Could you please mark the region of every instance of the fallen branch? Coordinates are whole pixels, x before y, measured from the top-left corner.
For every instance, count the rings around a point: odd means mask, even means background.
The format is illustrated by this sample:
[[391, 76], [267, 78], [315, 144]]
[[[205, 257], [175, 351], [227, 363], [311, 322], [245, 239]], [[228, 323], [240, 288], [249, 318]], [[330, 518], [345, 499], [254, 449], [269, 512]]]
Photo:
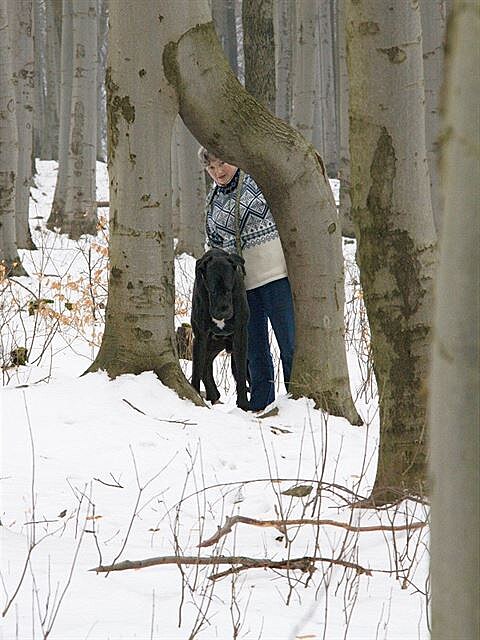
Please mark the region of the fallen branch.
[[231, 517], [227, 517], [224, 526], [218, 529], [216, 533], [212, 536], [198, 545], [201, 548], [211, 546], [216, 543], [224, 536], [231, 532], [234, 525], [241, 523], [261, 527], [271, 527], [276, 528], [283, 532], [287, 526], [311, 525], [318, 526], [335, 526], [354, 533], [378, 531], [388, 531], [392, 532], [409, 531], [427, 526], [427, 522], [421, 522], [395, 526], [387, 525], [357, 526], [332, 520], [306, 519], [278, 520], [259, 520], [239, 515]]
[[268, 559], [259, 559], [242, 556], [218, 556], [210, 557], [188, 556], [161, 556], [134, 561], [127, 560], [109, 565], [101, 565], [88, 571], [100, 573], [108, 573], [112, 571], [121, 571], [135, 569], [140, 569], [152, 566], [172, 564], [179, 565], [231, 565], [231, 569], [220, 574], [214, 574], [208, 577], [214, 580], [229, 574], [253, 568], [264, 568], [289, 570], [298, 569], [304, 572], [314, 572], [316, 562], [322, 562], [353, 569], [359, 574], [372, 575], [372, 570], [366, 568], [354, 563], [337, 559], [318, 557], [306, 557], [276, 561]]

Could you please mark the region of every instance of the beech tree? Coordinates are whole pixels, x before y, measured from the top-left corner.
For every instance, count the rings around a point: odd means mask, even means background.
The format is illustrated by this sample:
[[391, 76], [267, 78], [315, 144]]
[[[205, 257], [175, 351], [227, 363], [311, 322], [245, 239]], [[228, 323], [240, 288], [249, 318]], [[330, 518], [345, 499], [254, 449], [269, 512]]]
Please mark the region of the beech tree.
[[110, 273], [104, 337], [98, 355], [88, 371], [104, 369], [113, 377], [122, 374], [153, 370], [162, 382], [198, 404], [203, 402], [182, 374], [176, 350], [174, 328], [174, 293], [171, 182], [171, 136], [178, 110], [175, 96], [165, 77], [159, 58], [159, 45], [180, 36], [191, 3], [162, 3], [157, 0], [143, 0], [135, 3], [113, 2], [110, 6], [110, 25], [107, 74], [108, 164], [110, 187]]
[[440, 97], [443, 79], [444, 63], [444, 54], [446, 23], [446, 11], [445, 0], [431, 0], [420, 2], [422, 25], [423, 59], [424, 68], [425, 100], [426, 146], [430, 177], [432, 204], [435, 227], [438, 235], [441, 229], [442, 213], [442, 207], [439, 169]]
[[315, 71], [317, 67], [317, 31], [319, 6], [317, 2], [311, 2], [311, 0], [298, 0], [295, 4], [295, 37], [293, 51], [293, 63], [292, 100], [293, 104], [292, 108], [291, 123], [293, 127], [300, 131], [307, 141], [312, 142], [314, 134], [314, 120], [317, 97], [317, 85]]
[[480, 138], [478, 126], [478, 109], [480, 53], [480, 9], [477, 2], [460, 1], [455, 3], [449, 23], [442, 128], [444, 134], [441, 169], [445, 208], [436, 286], [432, 373], [430, 379], [431, 399], [429, 433], [433, 482], [432, 515], [432, 640], [450, 640], [454, 638], [478, 638], [480, 633], [480, 616], [478, 604], [480, 530], [479, 469], [480, 444], [479, 415], [480, 364], [479, 256], [480, 238], [478, 208], [480, 193]]
[[174, 234], [177, 239], [175, 254], [187, 253], [197, 258], [201, 257], [205, 249], [205, 201], [206, 193], [204, 171], [198, 159], [198, 143], [183, 123], [181, 118], [177, 116], [172, 137], [172, 198]]
[[295, 5], [289, 0], [276, 0], [274, 4], [274, 23], [276, 58], [276, 116], [289, 123], [291, 118], [292, 102], [293, 47], [295, 23]]
[[[180, 115], [199, 142], [227, 161], [243, 168], [255, 178], [269, 202], [278, 225], [285, 252], [294, 295], [297, 329], [297, 342], [291, 386], [296, 395], [306, 395], [315, 399], [318, 405], [337, 415], [344, 415], [353, 423], [360, 422], [350, 395], [344, 343], [343, 303], [344, 299], [343, 264], [340, 232], [333, 198], [322, 161], [311, 145], [296, 131], [273, 116], [247, 92], [239, 84], [223, 56], [204, 2], [196, 2], [195, 10], [186, 2], [184, 6], [190, 20], [176, 39], [171, 37], [162, 47], [165, 72], [178, 97]], [[162, 2], [162, 13], [173, 21], [168, 2]]]
[[355, 232], [351, 212], [350, 179], [349, 121], [349, 111], [348, 100], [349, 88], [346, 43], [346, 22], [345, 7], [347, 0], [336, 0], [336, 47], [335, 51], [336, 59], [336, 116], [338, 140], [338, 176], [340, 184], [339, 197], [339, 213], [342, 226], [342, 236], [354, 237]]
[[61, 232], [66, 233], [73, 239], [77, 239], [84, 233], [95, 235], [97, 222], [96, 192], [97, 106], [97, 85], [96, 81], [97, 63], [97, 35], [98, 17], [96, 0], [73, 0], [73, 67], [72, 96], [70, 108], [70, 130], [66, 170], [67, 174], [66, 201], [61, 223]]
[[314, 108], [314, 126], [312, 142], [324, 160], [328, 175], [336, 178], [338, 170], [338, 141], [337, 137], [335, 57], [334, 52], [338, 44], [334, 42], [335, 33], [333, 0], [318, 0], [318, 18], [315, 31], [316, 45], [316, 65], [311, 71], [314, 76], [316, 86]]
[[[59, 151], [59, 173], [58, 177], [59, 189], [55, 196], [48, 227], [68, 234], [71, 239], [78, 239], [83, 233], [95, 234], [97, 222], [96, 192], [97, 108], [97, 35], [98, 17], [96, 0], [64, 0], [62, 26], [66, 29], [65, 36], [62, 40], [62, 69], [60, 143], [66, 146]], [[70, 79], [62, 74], [71, 72], [71, 90]], [[69, 107], [68, 121], [66, 111]], [[72, 65], [69, 71], [70, 60]]]
[[45, 120], [46, 130], [43, 142], [45, 146], [42, 153], [46, 157], [52, 159], [58, 159], [59, 112], [60, 100], [60, 66], [61, 46], [60, 48], [62, 0], [50, 0], [44, 3], [45, 19], [45, 37], [43, 41], [45, 46], [44, 69], [46, 94], [45, 99]]
[[12, 76], [15, 92], [16, 106], [15, 111], [16, 117], [18, 160], [16, 172], [15, 197], [15, 235], [17, 248], [36, 249], [35, 245], [32, 240], [29, 224], [29, 200], [32, 177], [33, 121], [34, 99], [34, 65], [32, 0], [8, 0], [8, 33], [12, 46]]
[[243, 47], [245, 64], [245, 87], [250, 94], [263, 104], [273, 113], [275, 112], [275, 45], [273, 19], [273, 0], [242, 0]]
[[3, 35], [0, 39], [0, 140], [1, 144], [0, 163], [0, 265], [2, 269], [2, 275], [26, 275], [17, 251], [15, 221], [15, 200], [18, 160], [18, 149], [17, 128], [15, 112], [15, 91], [12, 79], [12, 49], [7, 28], [8, 23], [7, 0], [0, 0], [0, 31]]
[[59, 135], [58, 154], [58, 171], [51, 211], [46, 227], [51, 230], [62, 229], [62, 219], [67, 196], [67, 175], [68, 147], [70, 131], [70, 118], [73, 76], [73, 7], [72, 0], [63, 0], [61, 20], [61, 48], [60, 81]]
[[238, 59], [235, 6], [235, 0], [211, 0], [212, 14], [216, 32], [218, 36], [225, 54], [236, 76], [238, 73]]
[[400, 2], [393, 0], [349, 0], [347, 7], [348, 60], [350, 76], [350, 119], [351, 195], [357, 242], [357, 257], [372, 336], [373, 364], [378, 386], [381, 428], [379, 461], [373, 497], [376, 502], [391, 501], [404, 494], [424, 492], [426, 476], [426, 383], [430, 359], [430, 342], [432, 318], [432, 287], [436, 253], [436, 238], [431, 205], [428, 166], [426, 157], [421, 22], [418, 3]]

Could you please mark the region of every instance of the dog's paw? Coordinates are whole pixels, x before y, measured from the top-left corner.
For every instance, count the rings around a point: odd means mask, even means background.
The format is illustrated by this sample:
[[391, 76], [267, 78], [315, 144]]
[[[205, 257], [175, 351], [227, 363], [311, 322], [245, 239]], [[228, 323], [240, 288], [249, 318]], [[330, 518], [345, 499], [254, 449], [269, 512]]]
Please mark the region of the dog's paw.
[[240, 400], [237, 400], [237, 407], [243, 410], [244, 411], [249, 411], [250, 409], [249, 403], [248, 400], [244, 401]]

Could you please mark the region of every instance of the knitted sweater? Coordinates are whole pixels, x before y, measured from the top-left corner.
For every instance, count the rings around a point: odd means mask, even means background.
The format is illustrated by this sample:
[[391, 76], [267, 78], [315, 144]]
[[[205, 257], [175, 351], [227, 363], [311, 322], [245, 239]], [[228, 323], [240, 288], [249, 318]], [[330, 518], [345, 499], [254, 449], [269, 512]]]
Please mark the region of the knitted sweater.
[[[260, 189], [252, 177], [246, 174], [241, 188], [240, 209], [240, 236], [246, 274], [245, 279], [246, 290], [253, 289], [287, 276], [286, 264], [277, 228], [271, 212]], [[214, 185], [207, 196], [206, 207], [206, 227], [207, 243], [210, 247], [221, 248], [229, 252], [237, 252], [235, 212], [236, 194], [239, 177], [238, 171], [227, 186]]]

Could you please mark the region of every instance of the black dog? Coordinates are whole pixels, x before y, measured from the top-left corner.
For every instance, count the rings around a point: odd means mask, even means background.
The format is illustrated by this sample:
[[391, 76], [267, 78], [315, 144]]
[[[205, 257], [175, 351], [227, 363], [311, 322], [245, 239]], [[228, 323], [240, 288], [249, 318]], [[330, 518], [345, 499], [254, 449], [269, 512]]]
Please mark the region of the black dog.
[[220, 395], [213, 377], [213, 359], [224, 349], [232, 354], [232, 371], [236, 382], [237, 406], [245, 410], [249, 409], [246, 389], [247, 367], [247, 326], [249, 318], [249, 311], [243, 277], [245, 260], [236, 254], [230, 254], [220, 249], [210, 249], [196, 263], [194, 288], [193, 293], [191, 322], [193, 333], [192, 386], [200, 392], [200, 381], [203, 380], [206, 393], [206, 399], [214, 403], [219, 399]]

